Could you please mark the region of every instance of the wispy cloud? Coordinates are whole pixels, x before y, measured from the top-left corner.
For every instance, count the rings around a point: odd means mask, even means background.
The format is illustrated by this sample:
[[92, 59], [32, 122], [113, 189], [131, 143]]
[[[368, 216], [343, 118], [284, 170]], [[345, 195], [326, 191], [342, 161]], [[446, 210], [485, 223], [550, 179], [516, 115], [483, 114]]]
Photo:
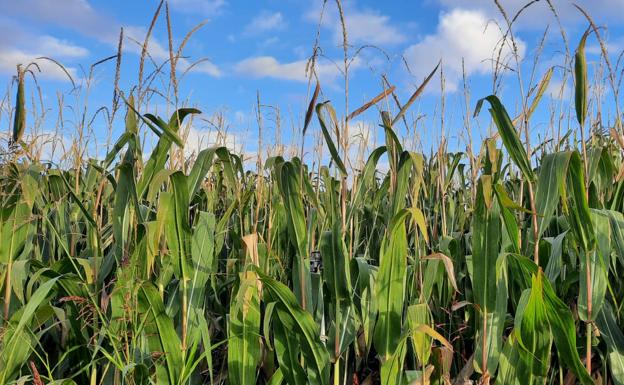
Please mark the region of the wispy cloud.
[[[185, 58], [180, 58], [177, 62], [177, 69], [182, 72], [188, 71], [196, 73], [201, 73], [216, 77], [221, 77], [222, 72], [216, 64], [204, 58], [199, 58], [196, 62]], [[143, 27], [132, 26], [124, 27], [124, 35], [130, 39], [130, 44], [127, 45], [126, 50], [137, 54], [141, 53], [143, 42], [147, 33], [147, 29]], [[148, 49], [150, 57], [158, 61], [165, 61], [170, 59], [169, 51], [162, 42], [152, 36], [148, 44]]]
[[570, 79], [566, 79], [566, 83], [560, 78], [554, 78], [550, 81], [545, 93], [551, 97], [551, 98], [561, 100], [571, 100], [572, 96], [572, 88], [570, 84]]
[[[497, 55], [503, 36], [500, 30], [494, 25], [489, 23], [490, 19], [480, 11], [456, 9], [447, 13], [442, 13], [435, 33], [424, 37], [421, 41], [407, 48], [404, 52], [404, 56], [412, 71], [420, 81], [442, 58], [445, 76], [448, 91], [454, 91], [462, 74], [462, 60], [467, 75], [478, 73], [483, 74], [492, 72], [492, 61]], [[508, 59], [512, 52], [509, 44], [504, 44], [501, 53], [501, 59]], [[521, 39], [516, 39], [518, 50], [521, 58], [524, 54], [526, 45]]]
[[177, 11], [196, 14], [199, 13], [205, 16], [211, 16], [219, 13], [227, 4], [225, 0], [169, 0], [172, 8]]
[[[0, 35], [12, 37], [0, 41], [0, 72], [14, 74], [18, 64], [28, 64], [34, 61], [42, 72], [36, 74], [47, 79], [69, 80], [63, 70], [57, 65], [47, 60], [37, 60], [38, 57], [51, 57], [69, 60], [83, 58], [89, 55], [89, 50], [70, 41], [45, 34], [41, 35], [27, 31], [23, 26], [5, 19], [0, 19]], [[76, 68], [67, 65], [66, 69], [75, 79], [78, 75]]]
[[86, 0], [58, 0], [54, 1], [42, 0], [21, 0], [19, 1], [12, 1], [0, 2], [0, 12], [6, 15], [22, 17], [37, 22], [42, 22], [49, 23], [78, 32], [82, 35], [94, 38], [111, 44], [115, 44], [118, 34], [120, 25], [116, 20], [105, 12], [97, 10]]
[[[406, 37], [391, 22], [390, 17], [373, 11], [353, 11], [345, 16], [345, 24], [346, 24], [349, 38], [352, 43], [357, 44], [389, 45], [398, 44], [406, 41]], [[340, 41], [342, 38], [342, 28], [334, 30], [335, 40]]]
[[[275, 57], [269, 56], [258, 56], [245, 59], [237, 63], [234, 68], [236, 73], [245, 76], [257, 78], [269, 78], [305, 82], [309, 79], [306, 75], [307, 60], [300, 60], [289, 62], [280, 62]], [[340, 70], [332, 63], [317, 63], [316, 68], [317, 75], [324, 81], [331, 82], [340, 75]], [[350, 68], [355, 69], [360, 65], [360, 61], [356, 59], [352, 63]]]
[[[3, 11], [7, 14], [28, 18], [34, 21], [50, 23], [77, 32], [81, 35], [106, 44], [113, 49], [117, 48], [120, 30], [123, 26], [126, 39], [124, 46], [124, 51], [136, 54], [141, 54], [141, 45], [147, 33], [147, 28], [143, 26], [131, 25], [124, 25], [111, 16], [95, 8], [87, 0], [59, 0], [52, 2], [45, 0], [23, 0], [15, 2], [0, 2], [0, 12]], [[87, 51], [62, 40], [47, 36], [38, 38], [49, 48], [49, 52], [43, 54], [56, 58], [86, 56]], [[203, 73], [216, 77], [221, 76], [221, 71], [213, 62], [205, 61], [191, 67], [192, 61], [182, 57], [178, 62], [178, 70], [183, 71], [190, 68], [191, 72]], [[169, 52], [167, 46], [152, 35], [148, 47], [150, 57], [161, 62], [169, 59]], [[195, 0], [174, 0], [172, 5], [183, 8]], [[224, 1], [215, 0], [206, 2], [205, 8], [210, 4], [224, 3]], [[41, 53], [42, 50], [32, 50]], [[28, 52], [22, 52], [25, 56]]]
[[248, 25], [244, 28], [244, 34], [248, 36], [253, 36], [257, 34], [278, 30], [284, 29], [286, 26], [286, 22], [281, 12], [277, 12], [261, 11], [257, 16], [252, 19]]
[[[382, 46], [395, 45], [407, 41], [407, 37], [401, 32], [398, 26], [394, 24], [390, 17], [378, 11], [370, 9], [361, 9], [353, 2], [345, 3], [344, 17], [347, 33], [348, 40], [350, 44], [363, 45], [368, 44]], [[339, 14], [334, 6], [327, 5], [324, 12], [323, 26], [331, 30], [333, 34], [333, 38], [334, 42], [339, 43], [343, 41], [343, 32]], [[317, 22], [321, 11], [319, 7], [315, 6], [306, 13], [305, 18], [311, 22]]]

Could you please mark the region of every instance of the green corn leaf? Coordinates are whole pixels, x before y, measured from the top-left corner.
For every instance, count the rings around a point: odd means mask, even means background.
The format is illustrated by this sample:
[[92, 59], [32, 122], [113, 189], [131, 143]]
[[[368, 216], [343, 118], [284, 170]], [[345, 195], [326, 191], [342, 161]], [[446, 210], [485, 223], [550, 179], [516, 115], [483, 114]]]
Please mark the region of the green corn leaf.
[[494, 187], [494, 191], [501, 211], [501, 215], [506, 231], [507, 238], [511, 246], [511, 251], [515, 253], [520, 253], [520, 242], [518, 238], [519, 232], [518, 224], [515, 216], [510, 209], [519, 207], [510, 199], [502, 186], [498, 182]]
[[4, 384], [9, 383], [16, 378], [19, 369], [27, 360], [36, 342], [33, 338], [33, 334], [29, 327], [36, 315], [37, 310], [44, 302], [49, 295], [59, 278], [54, 278], [40, 285], [30, 298], [27, 304], [14, 314], [5, 326], [5, 333], [3, 336], [0, 353], [0, 383]]
[[330, 295], [335, 304], [345, 301], [350, 301], [351, 297], [351, 292], [349, 265], [347, 252], [340, 231], [339, 222], [336, 222], [330, 231], [325, 231], [322, 235], [320, 243], [320, 250], [323, 263], [323, 275], [325, 284], [328, 286]]
[[[475, 367], [477, 371], [483, 373], [483, 367], [487, 368], [487, 372], [491, 375], [496, 372], [500, 358], [500, 354], [503, 349], [503, 340], [502, 340], [507, 312], [510, 280], [509, 274], [515, 270], [513, 265], [514, 259], [512, 254], [502, 254], [496, 259], [495, 270], [495, 293], [494, 308], [489, 308], [484, 311], [479, 312], [478, 323], [480, 327], [474, 340], [478, 341], [475, 351]], [[486, 350], [486, 362], [483, 361], [483, 350], [484, 346]], [[483, 322], [485, 316], [485, 325]], [[485, 337], [485, 346], [484, 343], [484, 335]], [[481, 327], [485, 326], [485, 330]]]
[[509, 336], [506, 341], [500, 357], [499, 369], [496, 378], [495, 385], [523, 385], [527, 384], [526, 379], [526, 371], [523, 366], [524, 362], [520, 352], [520, 346], [514, 333], [512, 332]]
[[373, 339], [376, 350], [382, 358], [382, 362], [390, 359], [397, 349], [401, 336], [402, 318], [405, 290], [405, 277], [407, 265], [407, 239], [405, 221], [410, 212], [404, 209], [400, 211], [393, 217], [381, 246], [380, 264], [376, 288], [376, 293], [379, 312]]
[[255, 272], [247, 271], [240, 274], [240, 284], [237, 295], [232, 298], [232, 303], [230, 308], [228, 348], [228, 379], [231, 384], [236, 385], [252, 384], [256, 382], [256, 367], [261, 354], [260, 345], [260, 304], [258, 288], [258, 278]]
[[188, 176], [188, 184], [189, 198], [188, 200], [190, 203], [202, 184], [206, 175], [212, 166], [215, 153], [217, 149], [215, 148], [208, 148], [200, 151]]
[[624, 334], [617, 323], [613, 312], [612, 307], [609, 303], [605, 303], [598, 314], [596, 321], [597, 325], [602, 337], [606, 343], [608, 348], [608, 355], [609, 367], [613, 380], [616, 385], [624, 385]]
[[391, 123], [389, 112], [385, 111], [381, 111], [382, 122], [382, 126], [384, 130], [386, 147], [388, 154], [390, 169], [395, 175], [399, 166], [399, 158], [403, 152], [403, 148], [400, 141], [397, 136], [392, 127], [392, 121]]
[[479, 305], [484, 313], [494, 309], [496, 301], [496, 263], [499, 253], [501, 222], [497, 205], [492, 200], [491, 180], [489, 176], [483, 176], [478, 180], [476, 202], [472, 233], [472, 260], [473, 268], [472, 283], [475, 303]]
[[536, 188], [535, 199], [536, 211], [538, 215], [538, 236], [542, 235], [546, 227], [549, 223], [557, 207], [561, 193], [565, 188], [565, 181], [571, 156], [571, 152], [558, 152], [560, 153], [548, 154], [542, 159], [539, 176]]
[[168, 125], [171, 130], [176, 133], [178, 132], [182, 123], [186, 117], [192, 114], [201, 114], [201, 111], [195, 108], [180, 108], [174, 112], [171, 116], [169, 120]]
[[431, 312], [427, 303], [418, 303], [408, 307], [407, 312], [407, 318], [415, 351], [421, 366], [426, 366], [430, 358], [432, 343], [432, 338], [423, 331], [419, 331], [418, 326], [423, 325], [432, 326], [432, 319]]
[[[298, 303], [294, 295], [285, 285], [266, 275], [259, 273], [258, 274], [264, 286], [264, 292], [267, 296], [268, 302], [276, 302], [275, 310], [278, 314], [273, 316], [273, 318], [277, 317], [287, 332], [296, 335], [299, 346], [306, 361], [309, 375], [313, 373], [314, 383], [310, 377], [309, 383], [314, 384], [328, 385], [329, 381], [329, 354], [321, 342], [318, 327], [310, 313], [306, 312]], [[275, 342], [277, 350], [277, 340]]]
[[60, 173], [59, 176], [64, 183], [70, 196], [71, 196], [73, 200], [78, 206], [80, 210], [88, 221], [94, 226], [96, 226], [96, 223], [91, 214], [85, 207], [83, 203], [75, 193], [73, 189], [70, 185], [63, 173]]
[[215, 245], [214, 247], [216, 219], [213, 213], [201, 211], [198, 214], [195, 225], [192, 232], [191, 241], [192, 273], [192, 285], [198, 292], [191, 297], [191, 302], [196, 298], [200, 301], [204, 296], [203, 292], [205, 284], [210, 275], [214, 273]]
[[[282, 372], [281, 368], [278, 368], [273, 374], [270, 379], [268, 383], [268, 385], [281, 385], [284, 379], [284, 375]], [[295, 383], [291, 381], [290, 383]]]
[[396, 350], [381, 362], [380, 375], [381, 383], [389, 385], [402, 385], [404, 382], [404, 374], [403, 370], [407, 348], [407, 339], [408, 335], [406, 333], [398, 342]]
[[32, 226], [32, 215], [31, 210], [27, 203], [19, 202], [11, 208], [1, 213], [2, 214], [0, 226], [0, 263], [5, 264], [9, 264], [17, 258], [24, 248], [28, 238], [28, 234]]
[[330, 152], [330, 154], [337, 168], [339, 169], [343, 176], [347, 176], [347, 172], [343, 162], [339, 155], [329, 130], [328, 125], [323, 110], [326, 110], [331, 120], [332, 127], [337, 133], [337, 122], [335, 118], [335, 112], [328, 101], [316, 105], [316, 111], [322, 131], [326, 143]]
[[307, 385], [309, 382], [305, 370], [301, 365], [299, 356], [301, 352], [297, 335], [292, 333], [292, 331], [287, 329], [279, 318], [273, 321], [274, 341], [277, 358], [280, 366], [279, 367], [288, 384], [297, 385]]
[[[591, 216], [592, 226], [595, 231], [597, 247], [593, 250], [585, 252], [585, 255], [581, 255], [580, 261], [579, 280], [580, 287], [578, 301], [578, 308], [579, 318], [584, 321], [594, 321], [604, 302], [607, 290], [608, 280], [607, 270], [610, 263], [610, 256], [612, 248], [611, 243], [611, 227], [609, 217], [598, 210], [591, 210]], [[589, 313], [588, 288], [591, 288], [591, 314]]]
[[575, 235], [583, 250], [587, 252], [593, 250], [595, 243], [595, 239], [588, 202], [587, 200], [584, 173], [580, 156], [577, 152], [573, 152], [570, 159], [568, 171], [567, 186], [571, 206], [568, 212], [570, 225]]
[[163, 135], [176, 144], [180, 147], [184, 147], [184, 143], [180, 137], [177, 132], [172, 131], [168, 124], [163, 120], [159, 117], [149, 113], [141, 117], [143, 121], [154, 133], [160, 137]]
[[408, 192], [410, 185], [410, 179], [413, 169], [412, 156], [405, 150], [400, 157], [397, 170], [395, 174], [395, 182], [393, 194], [394, 196], [392, 210], [388, 215], [395, 215], [401, 210], [405, 208], [407, 203], [405, 198]]
[[546, 308], [546, 312], [551, 328], [554, 341], [562, 363], [569, 368], [570, 368], [580, 382], [584, 385], [594, 385], [592, 378], [587, 372], [580, 359], [576, 346], [576, 329], [570, 309], [556, 295], [548, 280], [543, 278], [543, 272], [538, 271], [538, 279], [542, 282], [544, 303]]
[[488, 101], [491, 106], [490, 111], [492, 117], [502, 139], [504, 145], [513, 161], [514, 161], [526, 179], [531, 182], [535, 180], [535, 176], [530, 164], [526, 151], [521, 142], [517, 132], [505, 108], [500, 101], [495, 95], [491, 95], [478, 101], [474, 116], [478, 114], [484, 101]]
[[362, 207], [362, 203], [367, 193], [371, 191], [374, 185], [374, 179], [378, 163], [382, 155], [386, 152], [386, 146], [381, 146], [371, 152], [358, 181], [354, 197], [350, 206], [349, 207], [347, 215], [347, 223], [352, 218], [356, 210]]
[[297, 249], [297, 254], [293, 264], [293, 274], [294, 290], [303, 308], [307, 310], [311, 300], [311, 293], [310, 270], [308, 254], [308, 235], [303, 203], [299, 180], [299, 175], [292, 163], [286, 162], [279, 168], [278, 186], [281, 193], [288, 217], [288, 230], [294, 245]]
[[147, 283], [141, 286], [139, 294], [139, 304], [143, 313], [149, 313], [148, 321], [145, 327], [145, 332], [147, 336], [149, 347], [152, 351], [162, 353], [164, 357], [164, 362], [155, 364], [163, 367], [158, 379], [163, 383], [171, 385], [175, 385], [180, 384], [181, 371], [183, 367], [181, 344], [180, 340], [175, 330], [172, 320], [166, 313], [165, 308], [156, 288], [151, 284]]
[[525, 291], [528, 295], [525, 305], [520, 306], [516, 314], [516, 326], [515, 330], [521, 347], [522, 347], [520, 355], [523, 359], [524, 368], [524, 376], [528, 384], [534, 384], [543, 383], [547, 376], [550, 363], [550, 355], [552, 340], [548, 318], [546, 313], [547, 309], [544, 303], [541, 275], [537, 276], [533, 276], [531, 289]]
[[118, 186], [115, 192], [112, 224], [115, 243], [115, 255], [118, 263], [127, 259], [130, 251], [129, 246], [129, 240], [131, 225], [131, 215], [130, 208], [132, 189], [134, 182], [133, 171], [132, 166], [126, 163], [122, 163], [119, 168], [119, 181]]

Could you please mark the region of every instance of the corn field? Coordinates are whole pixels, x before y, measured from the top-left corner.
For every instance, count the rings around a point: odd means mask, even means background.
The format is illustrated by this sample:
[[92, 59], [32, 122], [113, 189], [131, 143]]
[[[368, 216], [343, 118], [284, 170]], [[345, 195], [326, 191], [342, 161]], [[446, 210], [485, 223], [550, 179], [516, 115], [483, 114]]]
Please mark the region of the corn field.
[[[590, 29], [578, 44], [573, 61], [575, 117], [566, 134], [533, 145], [527, 129], [553, 72], [543, 73], [516, 117], [511, 116], [499, 96], [488, 95], [470, 107], [477, 114], [490, 114], [493, 134], [475, 151], [451, 152], [442, 144], [428, 155], [406, 149], [394, 130], [431, 79], [427, 78], [413, 96], [393, 113], [380, 108], [379, 122], [386, 139], [358, 168], [346, 163], [348, 148], [340, 134], [349, 121], [391, 94], [393, 88], [341, 119], [328, 101], [322, 101], [317, 84], [302, 125], [304, 132], [318, 123], [327, 157], [312, 166], [298, 157], [271, 156], [248, 168], [240, 155], [225, 147], [209, 147], [187, 160], [181, 155], [183, 126], [200, 110], [181, 107], [168, 118], [152, 115], [129, 93], [120, 107], [125, 113], [125, 130], [102, 159], [91, 158], [63, 168], [37, 160], [22, 137], [27, 126], [24, 68], [18, 67], [11, 145], [0, 162], [0, 301], [2, 305], [0, 336], [0, 384], [229, 384], [312, 385], [367, 384], [624, 384], [624, 279], [624, 139], [618, 112], [610, 125], [589, 114], [589, 85], [584, 48]], [[156, 145], [146, 149], [139, 135], [148, 129], [157, 137]], [[387, 159], [387, 171], [379, 166]]]

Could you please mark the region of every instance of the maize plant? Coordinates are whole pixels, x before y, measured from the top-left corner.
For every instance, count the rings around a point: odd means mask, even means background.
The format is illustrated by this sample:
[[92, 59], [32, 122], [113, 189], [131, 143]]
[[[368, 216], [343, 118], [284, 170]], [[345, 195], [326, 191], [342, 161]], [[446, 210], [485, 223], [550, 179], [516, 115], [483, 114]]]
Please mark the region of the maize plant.
[[[26, 122], [24, 69], [19, 69], [12, 151], [0, 163], [0, 303], [0, 384], [223, 384], [319, 385], [340, 384], [624, 384], [624, 279], [624, 148], [618, 118], [614, 130], [594, 129], [590, 139], [568, 135], [530, 149], [521, 129], [539, 102], [553, 71], [547, 72], [520, 120], [511, 118], [500, 97], [489, 95], [476, 103], [476, 114], [486, 104], [494, 130], [476, 153], [448, 151], [444, 144], [430, 155], [408, 149], [397, 134], [397, 127], [438, 66], [399, 112], [381, 111], [379, 119], [385, 142], [370, 152], [362, 167], [351, 167], [339, 134], [349, 119], [341, 120], [329, 101], [319, 101], [318, 84], [306, 115], [305, 128], [317, 123], [329, 156], [314, 166], [297, 157], [274, 156], [259, 160], [256, 170], [245, 165], [241, 155], [225, 147], [207, 147], [191, 159], [178, 159], [183, 127], [199, 110], [181, 107], [168, 118], [150, 114], [133, 96], [125, 99], [125, 129], [106, 155], [63, 167], [45, 164], [32, 157], [23, 135]], [[584, 56], [585, 33], [575, 55], [576, 130], [595, 120], [588, 115], [587, 69]], [[157, 138], [154, 146], [145, 146], [140, 135], [148, 130]], [[388, 91], [352, 114], [351, 118], [389, 95]]]

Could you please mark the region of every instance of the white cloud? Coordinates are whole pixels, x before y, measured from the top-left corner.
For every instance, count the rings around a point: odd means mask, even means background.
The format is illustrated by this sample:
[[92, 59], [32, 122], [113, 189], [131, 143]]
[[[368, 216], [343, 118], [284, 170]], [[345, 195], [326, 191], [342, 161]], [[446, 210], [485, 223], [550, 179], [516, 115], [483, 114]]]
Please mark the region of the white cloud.
[[39, 154], [42, 160], [47, 160], [55, 162], [62, 162], [65, 156], [70, 150], [72, 146], [72, 140], [60, 133], [45, 131], [35, 137], [31, 137], [32, 141], [30, 146], [34, 151], [35, 153]]
[[[406, 41], [406, 37], [392, 21], [389, 16], [382, 14], [376, 10], [366, 9], [359, 9], [354, 2], [348, 2], [343, 4], [344, 10], [345, 23], [347, 30], [347, 36], [349, 44], [360, 45], [368, 44], [384, 46], [398, 44]], [[333, 38], [335, 43], [340, 44], [343, 40], [343, 33], [340, 18], [336, 8], [328, 3], [325, 8], [323, 20], [323, 26], [333, 31]], [[309, 22], [317, 23], [321, 11], [320, 6], [317, 4], [306, 13], [305, 17]]]
[[234, 112], [234, 122], [240, 126], [244, 125], [249, 122], [251, 118], [250, 114], [248, 112], [240, 111], [242, 110], [238, 110]]
[[[189, 72], [207, 74], [214, 77], [222, 77], [222, 72], [217, 65], [209, 61], [204, 60], [191, 68]], [[180, 59], [180, 63], [185, 66], [185, 70], [188, 66], [185, 59]]]
[[114, 44], [116, 40], [119, 31], [118, 24], [108, 15], [93, 8], [87, 0], [57, 0], [53, 1], [43, 0], [21, 0], [19, 1], [6, 1], [0, 2], [0, 13], [7, 15], [18, 15], [32, 20], [54, 24], [77, 31], [86, 36], [93, 37], [101, 41], [107, 41]]
[[[574, 1], [564, 0], [550, 0], [555, 8], [559, 17], [563, 24], [584, 22], [585, 18], [572, 4], [577, 4], [589, 13], [598, 22], [609, 20], [624, 20], [624, 1], [620, 0], [578, 0]], [[524, 10], [517, 22], [517, 26], [543, 29], [547, 23], [552, 23], [557, 22], [546, 1], [540, 1], [533, 4]], [[484, 13], [489, 17], [499, 17], [500, 14], [497, 8], [491, 0], [439, 0], [442, 5], [450, 9], [458, 8], [478, 10]], [[506, 0], [502, 3], [510, 19], [523, 7], [529, 2], [526, 0]]]
[[[69, 79], [63, 70], [56, 64], [48, 60], [42, 59], [36, 59], [44, 55], [37, 53], [29, 53], [13, 48], [0, 48], [0, 72], [10, 74], [16, 74], [17, 66], [19, 64], [27, 65], [34, 62], [42, 72], [37, 71], [37, 68], [31, 67], [36, 76], [56, 80], [69, 81]], [[76, 69], [72, 67], [65, 67], [74, 80], [75, 82], [79, 76]]]
[[238, 135], [225, 131], [220, 132], [214, 129], [208, 128], [200, 128], [192, 125], [187, 128], [186, 134], [184, 152], [186, 156], [196, 156], [201, 150], [215, 146], [224, 146], [236, 153], [242, 153], [242, 149], [244, 148], [244, 144], [242, 140]]
[[178, 11], [196, 14], [200, 13], [204, 15], [213, 15], [219, 13], [226, 4], [226, 0], [169, 0], [172, 8]]
[[[456, 9], [447, 13], [442, 13], [435, 33], [424, 37], [420, 42], [407, 48], [404, 55], [413, 73], [421, 80], [427, 73], [431, 71], [439, 60], [443, 60], [447, 90], [453, 92], [457, 87], [458, 82], [462, 75], [462, 59], [464, 60], [464, 64], [467, 75], [478, 73], [483, 74], [491, 72], [493, 66], [491, 61], [497, 57], [502, 37], [501, 31], [494, 25], [490, 23], [486, 15], [478, 11]], [[509, 59], [512, 52], [510, 44], [504, 44], [501, 59]], [[520, 57], [524, 55], [526, 43], [516, 38], [517, 45]]]
[[[73, 140], [59, 131], [42, 131], [34, 134], [27, 132], [22, 139], [28, 145], [30, 153], [39, 160], [44, 161], [50, 161], [56, 163], [61, 163], [68, 160], [72, 146]], [[0, 133], [0, 146], [7, 146], [10, 136], [6, 131]]]
[[349, 124], [349, 145], [357, 147], [362, 146], [368, 149], [372, 147], [375, 141], [374, 133], [375, 125], [369, 122], [358, 120], [356, 121], [350, 121]]
[[66, 40], [61, 40], [49, 35], [45, 35], [38, 38], [38, 49], [45, 53], [47, 55], [64, 58], [79, 58], [89, 56], [89, 50], [83, 47], [78, 46]]
[[[301, 60], [285, 63], [281, 63], [275, 58], [271, 56], [258, 56], [245, 59], [237, 63], [234, 68], [235, 72], [247, 76], [258, 78], [270, 78], [306, 82], [308, 78], [306, 75], [306, 70], [307, 60]], [[330, 82], [340, 75], [340, 70], [332, 63], [317, 63], [316, 71], [320, 78]], [[351, 67], [353, 69], [357, 68], [360, 64], [360, 60], [353, 60]]]
[[[148, 31], [144, 27], [130, 26], [124, 28], [124, 35], [131, 40], [130, 44], [126, 45], [126, 49], [140, 55], [143, 47], [135, 42], [137, 41], [142, 44]], [[151, 58], [158, 61], [168, 61], [170, 57], [168, 49], [158, 40], [151, 36], [148, 45], [148, 52]], [[208, 60], [200, 59], [190, 70], [190, 72], [207, 74], [214, 77], [219, 77], [223, 74], [216, 64]], [[177, 62], [177, 70], [184, 73], [193, 63], [185, 58], [179, 58]]]
[[285, 28], [286, 22], [281, 12], [275, 12], [261, 11], [257, 16], [252, 19], [250, 23], [246, 26], [244, 31], [245, 35], [252, 36], [257, 34], [266, 32], [270, 31], [279, 30]]
[[551, 98], [561, 100], [572, 100], [572, 88], [570, 84], [570, 78], [565, 83], [560, 79], [553, 78], [549, 83], [545, 93], [551, 97]]
[[[406, 38], [396, 27], [391, 24], [389, 16], [384, 15], [371, 11], [363, 11], [361, 12], [356, 11], [345, 14], [345, 22], [347, 29], [349, 42], [355, 44], [362, 44], [385, 45], [398, 44], [404, 42]], [[334, 37], [336, 41], [342, 41], [342, 29], [338, 24], [338, 28], [334, 32]]]
[[274, 36], [269, 38], [268, 38], [259, 43], [258, 42], [258, 47], [263, 48], [274, 46], [279, 43], [280, 43], [280, 39], [278, 37]]
[[[123, 25], [111, 16], [94, 7], [86, 0], [22, 0], [14, 1], [0, 2], [0, 13], [28, 18], [38, 22], [50, 23], [73, 30], [81, 34], [106, 44], [115, 49], [117, 48], [120, 30], [123, 26], [125, 39], [124, 46], [124, 51], [140, 54], [147, 30], [144, 26], [128, 25]], [[193, 10], [204, 13], [215, 12], [225, 4], [225, 0], [172, 0], [171, 5], [178, 10]], [[70, 57], [78, 57], [85, 52], [67, 42], [50, 37], [41, 41], [51, 48], [56, 44], [61, 49], [56, 51], [49, 49], [52, 53], [46, 54], [56, 59], [61, 56]], [[169, 59], [169, 51], [165, 44], [152, 35], [149, 40], [148, 51], [150, 56], [157, 61], [164, 61]], [[192, 68], [192, 72], [204, 73], [216, 77], [221, 75], [220, 69], [213, 63], [205, 61]], [[183, 71], [191, 64], [187, 59], [179, 59], [177, 68]]]
[[369, 153], [373, 148], [376, 142], [375, 133], [375, 125], [369, 122], [358, 120], [349, 122], [349, 145], [348, 150], [349, 164], [353, 167], [357, 168], [362, 167]]
[[[38, 57], [49, 57], [59, 60], [82, 58], [89, 55], [89, 50], [66, 40], [62, 40], [50, 35], [39, 35], [25, 30], [23, 26], [12, 21], [0, 18], [0, 36], [8, 36], [12, 38], [0, 40], [0, 73], [16, 74], [16, 66], [20, 64], [27, 65], [32, 62], [36, 62], [42, 73], [37, 72], [36, 67], [31, 67], [36, 74], [44, 78], [62, 80], [69, 80], [60, 67], [48, 60], [37, 60]], [[75, 78], [77, 74], [77, 69], [67, 65], [66, 70]]]
[[[147, 34], [147, 28], [140, 26], [124, 26], [124, 37], [126, 40], [124, 44], [126, 50], [140, 55], [142, 51], [142, 46]], [[148, 52], [151, 57], [156, 60], [169, 60], [169, 52], [165, 45], [160, 42], [151, 35], [148, 44]], [[116, 36], [114, 45], [118, 45], [118, 36]]]

